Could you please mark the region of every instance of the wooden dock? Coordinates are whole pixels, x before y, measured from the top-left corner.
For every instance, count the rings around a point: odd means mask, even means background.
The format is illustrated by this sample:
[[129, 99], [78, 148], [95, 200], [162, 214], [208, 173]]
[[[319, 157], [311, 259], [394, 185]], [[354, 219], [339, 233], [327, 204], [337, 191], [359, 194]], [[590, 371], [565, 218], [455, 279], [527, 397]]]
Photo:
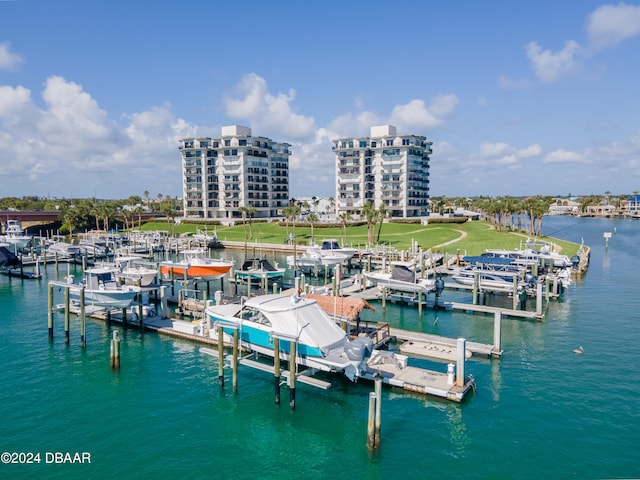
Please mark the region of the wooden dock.
[[[449, 338], [431, 334], [410, 331], [394, 328], [390, 328], [391, 337], [401, 342], [411, 341], [417, 344], [429, 344], [443, 348], [452, 350], [457, 348], [457, 339]], [[470, 352], [472, 356], [481, 356], [485, 357], [494, 356], [500, 356], [502, 352], [496, 350], [495, 346], [481, 343], [466, 341], [466, 349]], [[432, 358], [438, 358], [435, 352]], [[448, 360], [448, 358], [440, 358], [443, 360]]]

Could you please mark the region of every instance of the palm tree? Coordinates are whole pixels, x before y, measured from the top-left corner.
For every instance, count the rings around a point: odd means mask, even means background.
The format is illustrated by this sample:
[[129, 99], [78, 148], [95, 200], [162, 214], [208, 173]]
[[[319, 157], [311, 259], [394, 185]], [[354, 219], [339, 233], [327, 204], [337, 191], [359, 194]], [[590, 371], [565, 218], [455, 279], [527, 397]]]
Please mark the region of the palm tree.
[[310, 224], [311, 230], [311, 244], [314, 244], [314, 225], [318, 220], [318, 216], [314, 213], [312, 213], [307, 216], [307, 220]]
[[252, 229], [252, 219], [256, 212], [256, 208], [252, 205], [245, 206], [246, 210], [246, 215], [248, 216], [249, 220], [249, 238], [251, 239], [253, 238]]
[[351, 212], [345, 211], [339, 215], [339, 218], [342, 223], [344, 232], [344, 236], [343, 245], [347, 245], [347, 222], [351, 220], [352, 217], [350, 213]]
[[145, 203], [148, 210], [149, 207], [149, 198], [150, 192], [145, 190], [143, 193], [145, 199]]
[[368, 201], [362, 209], [360, 214], [365, 217], [367, 225], [368, 237], [368, 245], [372, 246], [374, 242], [374, 234], [375, 226], [377, 222], [378, 218], [378, 213], [374, 206], [372, 202]]
[[238, 210], [242, 216], [243, 225], [244, 229], [245, 243], [247, 239], [246, 219], [248, 207], [244, 206], [242, 206], [238, 208]]
[[379, 213], [378, 218], [379, 225], [377, 234], [376, 243], [377, 245], [378, 243], [379, 245], [381, 232], [384, 220], [386, 217], [388, 212], [384, 203], [381, 203], [378, 210]]

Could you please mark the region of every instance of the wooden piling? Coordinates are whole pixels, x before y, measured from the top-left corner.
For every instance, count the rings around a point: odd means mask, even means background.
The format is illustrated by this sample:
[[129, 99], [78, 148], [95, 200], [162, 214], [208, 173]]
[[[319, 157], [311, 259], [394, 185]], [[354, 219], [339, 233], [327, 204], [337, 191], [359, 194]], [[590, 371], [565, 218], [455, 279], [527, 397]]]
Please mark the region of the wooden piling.
[[499, 355], [501, 350], [501, 326], [502, 312], [498, 309], [494, 314], [494, 337], [493, 341], [494, 345], [493, 352], [494, 350], [494, 356]]
[[122, 308], [122, 321], [124, 330], [127, 330], [128, 327], [127, 322], [127, 310], [126, 308]]
[[120, 350], [119, 345], [120, 341], [118, 331], [114, 329], [113, 336], [111, 341], [110, 350], [110, 365], [112, 369], [120, 369]]
[[51, 342], [53, 339], [53, 316], [54, 296], [53, 285], [49, 283], [48, 288], [48, 338]]
[[281, 371], [280, 367], [279, 342], [279, 338], [275, 336], [273, 340], [274, 356], [274, 380], [275, 402], [276, 404], [280, 404], [281, 397], [280, 392]]
[[218, 379], [220, 387], [224, 387], [224, 355], [223, 332], [223, 328], [220, 324], [217, 329], [218, 341]]
[[539, 316], [543, 315], [542, 314], [542, 283], [538, 281], [537, 285], [536, 294], [536, 314]]
[[84, 285], [80, 290], [80, 319], [81, 341], [81, 348], [84, 349], [86, 348], [86, 322], [85, 299], [85, 290]]
[[65, 295], [64, 293], [65, 301], [64, 326], [65, 336], [65, 344], [69, 344], [69, 337], [70, 315], [70, 301], [69, 294], [70, 296], [70, 291], [69, 287], [65, 287]]
[[375, 448], [380, 448], [381, 432], [381, 409], [382, 387], [382, 378], [378, 377], [375, 380], [374, 389], [376, 397], [375, 420], [375, 427], [374, 431], [375, 437]]
[[239, 342], [239, 330], [234, 328], [233, 345], [233, 354], [232, 377], [232, 381], [233, 391], [237, 393], [238, 383], [238, 364]]
[[289, 373], [290, 387], [290, 408], [295, 410], [296, 394], [296, 372], [297, 368], [296, 357], [296, 342], [291, 340], [290, 345]]
[[456, 387], [464, 387], [465, 381], [466, 341], [464, 338], [458, 338], [457, 343], [457, 354], [456, 377]]
[[369, 397], [368, 411], [367, 434], [367, 446], [370, 450], [375, 449], [376, 442], [375, 441], [375, 423], [376, 401], [376, 396], [375, 392], [370, 392]]

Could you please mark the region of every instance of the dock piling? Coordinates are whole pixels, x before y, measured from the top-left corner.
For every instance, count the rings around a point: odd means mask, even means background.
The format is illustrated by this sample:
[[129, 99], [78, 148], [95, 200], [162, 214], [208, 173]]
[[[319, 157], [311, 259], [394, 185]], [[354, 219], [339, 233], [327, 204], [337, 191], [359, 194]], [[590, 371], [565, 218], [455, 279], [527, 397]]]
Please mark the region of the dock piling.
[[86, 350], [86, 323], [85, 300], [85, 290], [84, 285], [80, 290], [80, 319], [81, 341], [81, 348]]
[[501, 348], [501, 326], [502, 312], [498, 310], [494, 314], [494, 340], [493, 338], [494, 345], [493, 351], [494, 356], [500, 354]]
[[296, 342], [291, 340], [290, 345], [289, 373], [290, 387], [290, 408], [295, 410], [296, 384], [296, 372], [297, 368], [296, 359]]
[[224, 387], [224, 355], [223, 332], [223, 328], [220, 324], [217, 330], [218, 342], [217, 347], [218, 345], [218, 379], [220, 387]]
[[65, 288], [65, 292], [64, 296], [65, 300], [64, 326], [65, 336], [65, 344], [69, 344], [70, 339], [69, 337], [70, 315], [70, 293], [69, 288]]
[[111, 341], [110, 350], [110, 365], [112, 369], [119, 369], [120, 365], [120, 350], [119, 345], [120, 341], [118, 331], [114, 329], [113, 336]]
[[48, 338], [51, 342], [53, 339], [53, 312], [54, 300], [53, 285], [49, 283], [48, 288]]
[[232, 379], [233, 393], [237, 392], [238, 386], [238, 364], [239, 342], [239, 333], [238, 329], [234, 329], [233, 346], [233, 358], [232, 375]]
[[466, 346], [466, 342], [465, 338], [458, 338], [457, 343], [457, 356], [456, 379], [456, 387], [464, 387], [465, 383], [465, 362]]
[[274, 336], [274, 372], [274, 378], [275, 400], [275, 404], [280, 404], [281, 395], [280, 394], [280, 389], [281, 373], [280, 371], [279, 338]]

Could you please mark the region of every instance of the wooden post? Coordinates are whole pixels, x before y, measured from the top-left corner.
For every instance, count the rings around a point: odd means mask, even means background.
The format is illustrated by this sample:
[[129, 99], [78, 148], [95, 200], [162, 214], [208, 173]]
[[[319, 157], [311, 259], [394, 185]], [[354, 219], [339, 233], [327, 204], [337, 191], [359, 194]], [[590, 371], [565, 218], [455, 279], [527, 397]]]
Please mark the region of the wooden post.
[[119, 345], [120, 341], [118, 331], [114, 329], [113, 336], [111, 341], [110, 350], [110, 365], [112, 369], [119, 369], [120, 365], [120, 350]]
[[422, 314], [422, 295], [423, 293], [421, 289], [419, 290], [418, 291], [418, 312], [421, 317]]
[[386, 310], [386, 287], [382, 287], [381, 289], [382, 299], [382, 306], [383, 310]]
[[84, 285], [80, 290], [80, 318], [81, 340], [81, 348], [86, 349], [86, 324], [85, 301], [85, 290]]
[[238, 363], [239, 341], [239, 332], [238, 328], [234, 329], [233, 346], [233, 358], [232, 375], [232, 379], [233, 391], [237, 393], [238, 383]]
[[475, 305], [478, 303], [478, 298], [479, 278], [479, 274], [476, 270], [476, 272], [474, 272], [473, 285], [472, 295], [473, 297], [472, 304]]
[[295, 410], [296, 378], [296, 371], [297, 367], [296, 358], [296, 342], [291, 340], [290, 345], [289, 372], [290, 386], [290, 408]]
[[280, 363], [279, 337], [274, 337], [273, 341], [274, 355], [274, 379], [275, 401], [276, 404], [280, 404], [281, 395], [280, 394], [280, 382], [281, 378]]
[[380, 448], [381, 432], [381, 407], [382, 385], [382, 380], [379, 376], [375, 380], [375, 386], [374, 384], [376, 398], [375, 421], [375, 448]]
[[247, 276], [247, 298], [251, 298], [252, 279], [252, 276], [250, 272]]
[[499, 356], [501, 349], [501, 324], [502, 312], [499, 310], [494, 313], [494, 340], [493, 338], [494, 346], [493, 351]]
[[[138, 300], [138, 310], [139, 324], [141, 333], [144, 333], [144, 320], [142, 300], [143, 294], [142, 296], [142, 291], [137, 292]], [[139, 278], [137, 281], [137, 286], [140, 287], [141, 285], [141, 281]]]
[[64, 322], [65, 340], [65, 344], [69, 345], [69, 335], [70, 313], [70, 287], [65, 287], [65, 307]]
[[542, 314], [542, 283], [538, 281], [537, 285], [536, 294], [536, 314], [539, 316], [543, 315]]
[[376, 396], [375, 392], [370, 392], [369, 397], [368, 411], [367, 434], [367, 447], [370, 449], [375, 449], [375, 424], [376, 402]]
[[457, 343], [457, 355], [456, 378], [456, 387], [464, 387], [465, 381], [465, 371], [466, 349], [466, 340], [463, 338], [458, 338]]
[[545, 300], [548, 304], [550, 297], [550, 283], [549, 276], [547, 275], [545, 275]]
[[54, 296], [53, 284], [48, 284], [48, 338], [51, 342], [53, 339], [53, 318]]
[[167, 287], [165, 286], [161, 286], [160, 289], [160, 294], [162, 314], [161, 317], [162, 319], [168, 318], [168, 304], [166, 291]]
[[220, 387], [224, 387], [224, 356], [223, 333], [223, 328], [220, 324], [217, 329], [218, 335], [218, 378]]
[[512, 308], [513, 310], [517, 310], [518, 300], [519, 300], [518, 291], [518, 278], [515, 274], [513, 277], [513, 294], [512, 292], [513, 297]]

